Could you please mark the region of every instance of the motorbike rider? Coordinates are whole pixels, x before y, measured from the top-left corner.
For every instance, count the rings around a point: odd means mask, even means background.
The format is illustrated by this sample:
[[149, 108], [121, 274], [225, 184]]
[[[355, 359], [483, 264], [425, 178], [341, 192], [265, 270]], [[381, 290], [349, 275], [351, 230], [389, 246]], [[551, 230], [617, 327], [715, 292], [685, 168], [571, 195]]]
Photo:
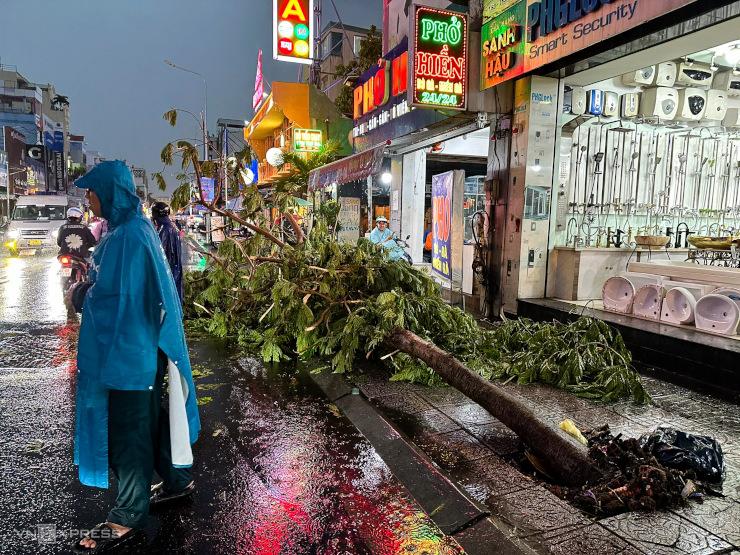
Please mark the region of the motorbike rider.
[[67, 210], [67, 222], [60, 227], [57, 239], [57, 243], [60, 248], [59, 255], [68, 255], [85, 260], [90, 256], [90, 249], [98, 243], [96, 239], [86, 224], [82, 221], [83, 215], [83, 211], [77, 207], [72, 207]]
[[371, 233], [369, 239], [372, 243], [379, 244], [388, 251], [388, 258], [391, 260], [399, 260], [404, 258], [405, 253], [395, 240], [395, 236], [388, 226], [388, 220], [382, 216], [376, 217], [376, 226]]
[[152, 220], [157, 231], [169, 265], [181, 302], [183, 297], [183, 279], [182, 248], [180, 234], [178, 230], [173, 223], [170, 216], [171, 212], [170, 207], [164, 202], [159, 201], [152, 204], [151, 210]]

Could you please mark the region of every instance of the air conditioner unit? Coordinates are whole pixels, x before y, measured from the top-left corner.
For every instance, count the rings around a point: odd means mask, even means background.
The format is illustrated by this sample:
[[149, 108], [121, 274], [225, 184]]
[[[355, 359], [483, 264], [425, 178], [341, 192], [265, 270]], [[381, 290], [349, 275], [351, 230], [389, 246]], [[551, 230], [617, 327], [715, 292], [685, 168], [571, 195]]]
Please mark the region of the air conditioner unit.
[[639, 113], [640, 103], [640, 93], [626, 93], [621, 96], [621, 117], [629, 119], [637, 117]]
[[730, 96], [735, 96], [740, 95], [740, 73], [735, 70], [719, 71], [715, 76], [712, 88], [728, 92]]
[[668, 87], [659, 87], [645, 90], [642, 95], [640, 103], [640, 115], [644, 117], [657, 117], [664, 120], [671, 120], [675, 118], [678, 111], [679, 94], [676, 89]]
[[586, 91], [583, 87], [566, 87], [564, 102], [564, 107], [567, 113], [568, 112], [575, 115], [581, 115], [585, 114], [587, 108]]
[[590, 115], [599, 116], [603, 114], [604, 96], [604, 92], [600, 90], [589, 90], [587, 93], [587, 110]]
[[606, 117], [617, 117], [619, 110], [619, 97], [618, 93], [609, 91], [604, 91], [603, 115]]
[[712, 121], [722, 121], [727, 114], [728, 106], [728, 101], [727, 92], [715, 89], [710, 89], [707, 93], [706, 111], [705, 109], [704, 119]]
[[649, 66], [632, 73], [622, 75], [622, 83], [627, 86], [653, 85], [656, 75], [656, 66]]
[[655, 83], [656, 86], [673, 87], [676, 81], [678, 68], [675, 62], [670, 61], [658, 64], [657, 69]]
[[740, 127], [740, 109], [736, 108], [729, 108], [723, 121], [723, 125], [727, 127]]
[[697, 121], [702, 119], [706, 111], [707, 103], [707, 91], [693, 87], [679, 90], [678, 101], [679, 106], [677, 119], [685, 121]]
[[683, 62], [678, 65], [678, 73], [676, 81], [676, 85], [681, 85], [689, 87], [697, 87], [710, 88], [714, 77], [714, 73], [708, 65], [695, 63], [687, 63]]

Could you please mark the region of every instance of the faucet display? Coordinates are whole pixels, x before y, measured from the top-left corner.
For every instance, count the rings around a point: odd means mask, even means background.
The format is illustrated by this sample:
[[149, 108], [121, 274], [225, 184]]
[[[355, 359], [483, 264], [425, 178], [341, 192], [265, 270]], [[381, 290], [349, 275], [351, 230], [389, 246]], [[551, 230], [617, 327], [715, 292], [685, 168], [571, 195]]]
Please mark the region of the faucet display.
[[694, 233], [689, 230], [688, 224], [681, 222], [676, 228], [675, 234], [676, 238], [674, 247], [678, 249], [679, 248], [688, 248], [688, 236]]

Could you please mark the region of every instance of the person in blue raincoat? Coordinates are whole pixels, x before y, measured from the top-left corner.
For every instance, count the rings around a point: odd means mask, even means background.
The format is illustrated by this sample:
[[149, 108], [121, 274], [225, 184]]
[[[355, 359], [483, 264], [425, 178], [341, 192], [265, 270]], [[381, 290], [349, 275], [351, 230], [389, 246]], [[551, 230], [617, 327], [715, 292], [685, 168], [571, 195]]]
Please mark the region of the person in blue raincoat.
[[388, 221], [385, 217], [381, 216], [376, 218], [376, 226], [370, 234], [369, 240], [374, 243], [383, 246], [388, 252], [388, 258], [391, 260], [401, 260], [404, 256], [404, 250], [397, 244], [393, 233], [388, 226]]
[[158, 201], [154, 203], [151, 208], [152, 220], [157, 231], [176, 285], [181, 303], [183, 298], [183, 278], [182, 249], [179, 230], [175, 226], [170, 218], [171, 212], [170, 208], [166, 203]]
[[[158, 237], [150, 221], [144, 217], [131, 173], [123, 161], [107, 161], [99, 164], [75, 183], [86, 190], [91, 210], [108, 221], [109, 232], [94, 251], [89, 283], [77, 284], [69, 293], [69, 299], [83, 313], [79, 337], [76, 411], [75, 462], [79, 468], [79, 480], [87, 486], [108, 488], [110, 469], [118, 482], [117, 500], [106, 520], [73, 546], [76, 552], [97, 553], [140, 541], [150, 507], [186, 497], [195, 487], [189, 470], [193, 462], [192, 445], [197, 439], [200, 427], [195, 391], [183, 328], [181, 303]], [[151, 487], [155, 470], [163, 482]], [[165, 396], [165, 375], [169, 385]]]

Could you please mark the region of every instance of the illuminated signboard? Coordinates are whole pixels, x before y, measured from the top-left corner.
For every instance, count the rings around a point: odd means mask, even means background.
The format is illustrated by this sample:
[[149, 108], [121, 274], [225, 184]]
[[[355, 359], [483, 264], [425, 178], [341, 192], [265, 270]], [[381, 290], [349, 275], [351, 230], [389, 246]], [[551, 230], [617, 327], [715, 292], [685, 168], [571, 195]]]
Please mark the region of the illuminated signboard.
[[411, 36], [414, 42], [412, 67], [409, 87], [412, 91], [411, 106], [465, 110], [467, 100], [467, 58], [468, 24], [466, 14], [415, 5]]
[[486, 89], [508, 80], [531, 72], [541, 67], [625, 32], [668, 13], [696, 2], [695, 0], [520, 0], [516, 3], [499, 0], [484, 0], [484, 13], [486, 17], [481, 32], [481, 88]]
[[321, 130], [313, 129], [293, 128], [293, 150], [296, 152], [315, 152], [319, 151], [323, 144], [323, 134]]
[[526, 2], [520, 2], [502, 11], [498, 16], [484, 24], [481, 31], [482, 56], [481, 73], [481, 89], [484, 90], [506, 80], [522, 75], [525, 70], [524, 61], [524, 48], [523, 23], [526, 17]]
[[404, 52], [392, 60], [381, 59], [375, 71], [365, 82], [360, 84], [354, 89], [353, 98], [353, 115], [355, 120], [387, 104], [390, 99], [407, 91], [407, 84], [408, 52]]
[[273, 0], [274, 6], [273, 41], [274, 58], [278, 60], [296, 63], [309, 64], [313, 63], [311, 57], [314, 50], [313, 24], [312, 20], [314, 8], [312, 0]]
[[408, 82], [408, 64], [409, 54], [404, 44], [389, 53], [367, 72], [358, 83], [353, 92], [353, 116], [354, 122], [353, 137], [360, 137], [389, 122], [408, 113], [409, 109], [406, 97]]

